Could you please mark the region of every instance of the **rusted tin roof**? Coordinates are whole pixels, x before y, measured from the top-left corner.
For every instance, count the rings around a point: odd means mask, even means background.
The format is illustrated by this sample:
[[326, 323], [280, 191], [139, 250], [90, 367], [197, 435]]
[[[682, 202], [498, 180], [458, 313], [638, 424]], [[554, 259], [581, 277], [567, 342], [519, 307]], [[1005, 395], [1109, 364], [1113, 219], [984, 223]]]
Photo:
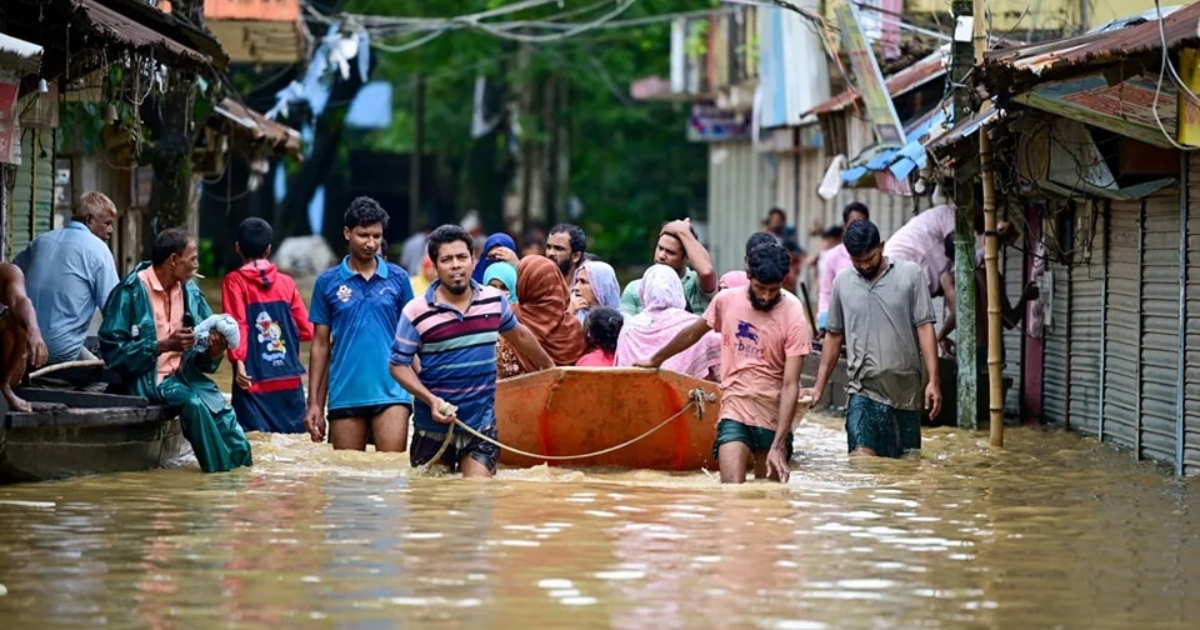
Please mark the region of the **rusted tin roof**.
[[69, 0], [77, 9], [77, 15], [96, 36], [141, 51], [152, 51], [165, 61], [182, 61], [195, 65], [214, 65], [222, 69], [228, 64], [228, 58], [212, 37], [182, 22], [150, 5], [129, 0]]
[[[905, 94], [943, 76], [946, 70], [944, 56], [939, 52], [935, 52], [907, 68], [887, 78], [885, 85], [892, 99]], [[843, 110], [861, 100], [857, 89], [852, 87], [834, 97], [817, 105], [804, 114], [825, 115]]]
[[296, 155], [301, 151], [300, 135], [296, 130], [276, 122], [230, 98], [226, 98], [214, 108], [216, 113], [235, 124], [251, 141], [269, 143], [277, 153], [292, 155]]
[[1168, 47], [1172, 49], [1200, 42], [1200, 2], [1173, 11], [1162, 20], [1161, 31], [1158, 19], [1151, 19], [1139, 24], [1047, 42], [987, 53], [985, 57], [985, 71], [989, 76], [984, 82], [998, 87], [1005, 82], [1006, 70], [1041, 76], [1051, 72], [1090, 65], [1097, 65], [1116, 60], [1161, 51], [1163, 31]]

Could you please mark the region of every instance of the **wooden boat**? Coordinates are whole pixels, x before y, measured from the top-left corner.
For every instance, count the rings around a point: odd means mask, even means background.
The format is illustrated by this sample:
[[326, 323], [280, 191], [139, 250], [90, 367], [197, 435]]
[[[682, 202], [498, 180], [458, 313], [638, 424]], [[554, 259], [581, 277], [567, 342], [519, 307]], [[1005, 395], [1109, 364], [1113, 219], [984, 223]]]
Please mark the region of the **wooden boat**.
[[31, 413], [10, 412], [1, 396], [0, 405], [4, 420], [0, 428], [0, 483], [47, 480], [102, 473], [143, 470], [160, 467], [179, 457], [186, 444], [178, 419], [163, 407], [150, 405], [145, 398], [30, 387], [18, 389], [17, 393], [36, 407]]
[[703, 412], [691, 408], [661, 429], [627, 447], [611, 453], [581, 460], [549, 461], [501, 451], [500, 463], [524, 468], [547, 463], [551, 465], [617, 467], [671, 471], [715, 470], [711, 452], [719, 415], [719, 392], [716, 384], [666, 370], [655, 371], [632, 368], [583, 368], [565, 367], [499, 381], [496, 398], [497, 431], [501, 442], [526, 452], [556, 456], [587, 454], [612, 447], [642, 435], [685, 407], [696, 389], [704, 393]]

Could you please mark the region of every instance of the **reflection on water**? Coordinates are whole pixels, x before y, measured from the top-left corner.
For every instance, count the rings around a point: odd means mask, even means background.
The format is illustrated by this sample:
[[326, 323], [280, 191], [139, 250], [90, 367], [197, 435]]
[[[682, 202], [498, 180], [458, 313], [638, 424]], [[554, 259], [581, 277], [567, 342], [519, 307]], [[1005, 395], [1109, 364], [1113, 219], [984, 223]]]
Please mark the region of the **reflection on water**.
[[200, 475], [193, 464], [187, 468], [0, 488], [0, 581], [9, 591], [0, 600], [4, 628], [392, 628], [541, 627], [604, 628], [1035, 628], [1185, 628], [1200, 620], [1200, 528], [1188, 507], [1197, 497], [1194, 488], [1064, 432], [1009, 431], [1007, 450], [990, 452], [981, 436], [949, 430], [928, 430], [920, 461], [848, 461], [837, 419], [808, 420], [797, 434], [802, 463], [788, 488], [766, 482], [723, 488], [709, 475], [551, 469], [503, 470], [493, 482], [413, 476], [405, 456], [331, 452], [298, 436], [254, 436], [256, 468], [222, 475]]

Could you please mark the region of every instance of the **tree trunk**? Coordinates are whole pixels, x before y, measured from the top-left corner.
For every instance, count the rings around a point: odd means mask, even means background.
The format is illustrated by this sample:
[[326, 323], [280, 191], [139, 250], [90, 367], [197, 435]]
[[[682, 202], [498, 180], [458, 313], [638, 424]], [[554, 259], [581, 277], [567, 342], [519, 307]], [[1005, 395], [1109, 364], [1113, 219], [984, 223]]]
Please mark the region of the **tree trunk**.
[[[153, 169], [154, 178], [144, 233], [144, 242], [147, 252], [159, 230], [186, 225], [192, 204], [193, 180], [192, 150], [202, 125], [192, 120], [196, 95], [196, 76], [191, 72], [172, 70], [169, 76], [167, 89], [159, 102], [156, 120], [148, 121], [152, 126], [149, 143], [146, 147], [146, 156]], [[203, 29], [203, 0], [174, 0], [171, 11], [177, 16]]]

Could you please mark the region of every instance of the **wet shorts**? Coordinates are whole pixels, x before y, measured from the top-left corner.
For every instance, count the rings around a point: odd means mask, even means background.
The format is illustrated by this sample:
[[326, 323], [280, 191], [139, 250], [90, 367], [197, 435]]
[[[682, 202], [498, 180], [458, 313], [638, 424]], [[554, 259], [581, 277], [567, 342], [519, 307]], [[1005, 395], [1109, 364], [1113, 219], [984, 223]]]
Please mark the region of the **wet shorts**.
[[[464, 457], [469, 457], [487, 468], [490, 472], [494, 473], [500, 452], [499, 447], [462, 430], [455, 433], [451, 443], [441, 457], [440, 463], [445, 465], [453, 472], [459, 471], [460, 460]], [[409, 450], [411, 463], [415, 467], [422, 465], [431, 460], [440, 449], [446, 434], [420, 430], [415, 430]], [[478, 431], [494, 440], [498, 439], [496, 426], [490, 426]]]
[[406, 402], [384, 403], [383, 404], [340, 408], [328, 410], [326, 416], [329, 421], [352, 418], [362, 418], [367, 420], [371, 420], [387, 411], [390, 407], [397, 406], [403, 406], [408, 408], [411, 414], [412, 409], [412, 405]]
[[907, 451], [921, 449], [920, 412], [899, 410], [859, 394], [852, 394], [849, 399], [846, 410], [846, 428], [849, 453], [861, 448], [871, 449], [877, 456], [899, 458]]
[[[730, 419], [721, 419], [718, 425], [716, 439], [712, 448], [713, 459], [717, 460], [720, 446], [727, 443], [739, 442], [747, 445], [752, 453], [769, 451], [775, 437], [775, 430], [745, 424], [739, 421]], [[785, 440], [786, 457], [790, 460], [793, 454], [793, 437], [790, 433]]]

